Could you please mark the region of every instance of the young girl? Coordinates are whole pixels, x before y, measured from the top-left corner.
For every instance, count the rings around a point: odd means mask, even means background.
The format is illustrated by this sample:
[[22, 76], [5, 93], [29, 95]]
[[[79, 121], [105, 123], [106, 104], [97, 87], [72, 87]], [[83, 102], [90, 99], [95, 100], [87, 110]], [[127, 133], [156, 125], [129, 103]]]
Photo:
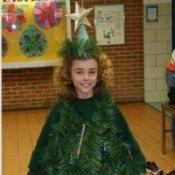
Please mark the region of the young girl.
[[116, 104], [111, 95], [107, 90], [112, 84], [112, 65], [108, 57], [100, 53], [100, 49], [93, 40], [89, 39], [79, 41], [78, 39], [74, 41], [67, 41], [62, 47], [60, 52], [63, 57], [62, 61], [55, 71], [54, 80], [57, 83], [59, 98], [58, 102], [54, 105], [49, 114], [32, 155], [31, 161], [29, 167], [28, 175], [139, 175], [145, 173], [145, 159], [122, 114]]

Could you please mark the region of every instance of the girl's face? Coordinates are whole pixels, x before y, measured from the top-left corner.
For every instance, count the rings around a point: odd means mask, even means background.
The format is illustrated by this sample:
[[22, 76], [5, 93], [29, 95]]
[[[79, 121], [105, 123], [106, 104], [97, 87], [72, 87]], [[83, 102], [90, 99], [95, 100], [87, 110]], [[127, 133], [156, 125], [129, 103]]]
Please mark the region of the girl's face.
[[89, 98], [93, 96], [94, 92], [94, 87], [96, 86], [97, 80], [97, 74], [98, 70], [97, 65], [97, 61], [93, 59], [82, 60], [78, 60], [78, 59], [73, 61], [71, 69], [71, 79], [75, 88], [76, 92], [78, 96], [78, 98]]

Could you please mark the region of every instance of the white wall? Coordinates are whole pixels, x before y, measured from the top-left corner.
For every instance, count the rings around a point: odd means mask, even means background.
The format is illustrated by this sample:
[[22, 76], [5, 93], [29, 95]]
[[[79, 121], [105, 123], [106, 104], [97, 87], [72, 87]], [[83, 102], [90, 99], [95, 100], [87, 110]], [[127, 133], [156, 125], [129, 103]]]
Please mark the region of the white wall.
[[[166, 64], [166, 63], [168, 59], [171, 55], [172, 45], [172, 32], [171, 11], [172, 11], [171, 4], [172, 6], [171, 1], [167, 0], [153, 0], [144, 0], [144, 82], [145, 102], [160, 102], [167, 101], [167, 90], [165, 78]], [[159, 10], [159, 18], [158, 22], [146, 22], [146, 5], [153, 4], [151, 3], [158, 4]]]

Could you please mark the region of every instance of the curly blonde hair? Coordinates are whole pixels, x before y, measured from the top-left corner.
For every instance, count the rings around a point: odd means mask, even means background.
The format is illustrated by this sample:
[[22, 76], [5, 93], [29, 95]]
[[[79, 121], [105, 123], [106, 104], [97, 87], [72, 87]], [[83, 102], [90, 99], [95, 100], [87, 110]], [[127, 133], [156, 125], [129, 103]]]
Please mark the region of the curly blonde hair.
[[[63, 58], [60, 60], [60, 64], [56, 67], [54, 71], [53, 78], [54, 83], [57, 88], [58, 92], [58, 95], [61, 96], [69, 98], [76, 98], [77, 96], [74, 86], [71, 80], [71, 70], [72, 64], [75, 59], [69, 59]], [[109, 88], [113, 86], [113, 69], [111, 60], [104, 54], [102, 54], [98, 57], [100, 58], [94, 58], [97, 61], [98, 68], [97, 79], [97, 83], [95, 87], [94, 88], [94, 95], [98, 95], [105, 91]], [[89, 59], [93, 59], [93, 58], [89, 58]]]

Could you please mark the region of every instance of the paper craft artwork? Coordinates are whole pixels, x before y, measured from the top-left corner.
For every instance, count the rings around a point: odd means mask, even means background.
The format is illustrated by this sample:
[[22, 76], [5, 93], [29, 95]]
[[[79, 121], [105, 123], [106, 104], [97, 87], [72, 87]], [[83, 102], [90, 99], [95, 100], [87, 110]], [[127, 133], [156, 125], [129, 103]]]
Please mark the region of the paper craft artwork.
[[36, 3], [33, 11], [34, 17], [35, 20], [38, 25], [46, 29], [56, 26], [61, 21], [63, 14], [61, 6], [58, 2], [54, 2], [49, 1], [45, 2], [38, 2]]
[[88, 19], [87, 20], [87, 16], [93, 9], [94, 8], [90, 8], [86, 9], [82, 7], [79, 6], [77, 2], [75, 2], [75, 13], [70, 14], [66, 15], [66, 16], [75, 21], [75, 32], [79, 26], [83, 24], [88, 26], [92, 26], [91, 25]]
[[2, 57], [5, 55], [8, 49], [8, 45], [7, 41], [4, 37], [3, 35], [2, 37]]
[[35, 27], [35, 25], [30, 25], [21, 35], [19, 41], [20, 48], [23, 54], [28, 57], [34, 57], [43, 55], [47, 47], [47, 40], [45, 35], [40, 30]]
[[21, 30], [22, 26], [26, 21], [26, 20], [23, 9], [13, 3], [8, 3], [10, 4], [3, 4], [2, 7], [2, 27], [3, 31], [13, 33], [18, 31]]

